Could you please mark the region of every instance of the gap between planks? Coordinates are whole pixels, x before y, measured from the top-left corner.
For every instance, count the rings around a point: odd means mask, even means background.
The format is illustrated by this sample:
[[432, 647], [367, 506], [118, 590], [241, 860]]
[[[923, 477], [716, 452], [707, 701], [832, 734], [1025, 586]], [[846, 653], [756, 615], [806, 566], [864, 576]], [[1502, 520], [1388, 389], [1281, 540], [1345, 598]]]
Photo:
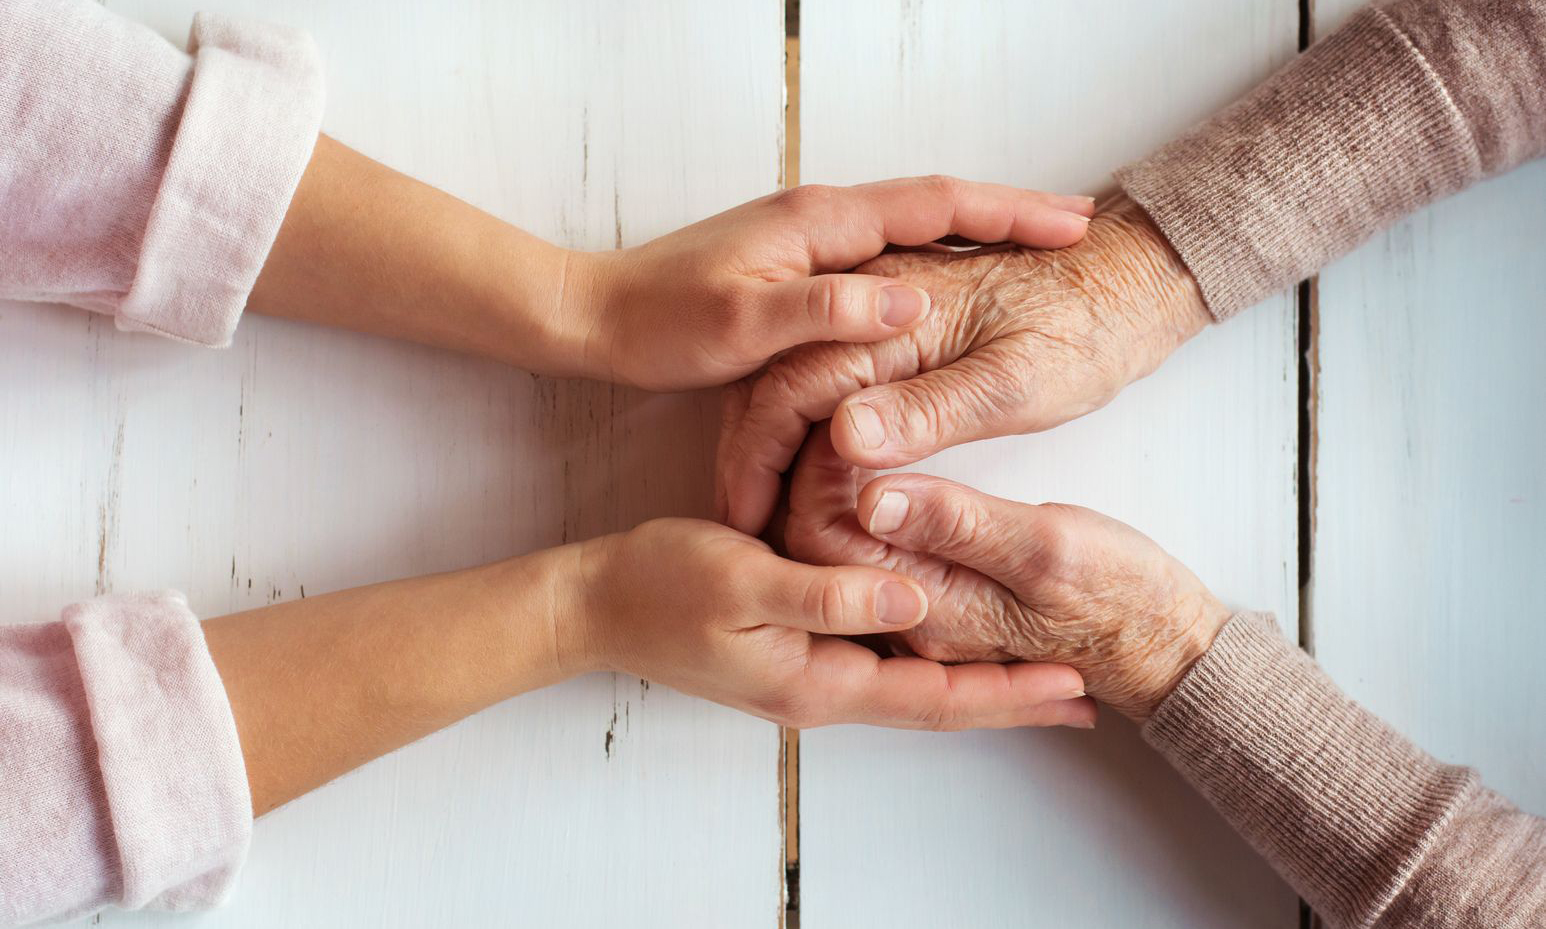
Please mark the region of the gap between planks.
[[[800, 929], [799, 797], [799, 730], [781, 726], [778, 770], [780, 829], [782, 844], [778, 922], [779, 929]], [[785, 58], [784, 69], [785, 99], [780, 186], [786, 188], [800, 184], [800, 53], [799, 34], [800, 0], [785, 0], [784, 21]]]
[[[1298, 584], [1298, 639], [1300, 647], [1314, 656], [1313, 599], [1313, 558], [1315, 539], [1316, 491], [1316, 466], [1318, 445], [1319, 315], [1319, 276], [1315, 273], [1297, 286], [1295, 293], [1297, 374], [1297, 409], [1296, 476]], [[1302, 55], [1315, 40], [1315, 0], [1297, 0], [1299, 26], [1298, 50]], [[1299, 898], [1299, 929], [1326, 929], [1324, 924], [1305, 899]]]

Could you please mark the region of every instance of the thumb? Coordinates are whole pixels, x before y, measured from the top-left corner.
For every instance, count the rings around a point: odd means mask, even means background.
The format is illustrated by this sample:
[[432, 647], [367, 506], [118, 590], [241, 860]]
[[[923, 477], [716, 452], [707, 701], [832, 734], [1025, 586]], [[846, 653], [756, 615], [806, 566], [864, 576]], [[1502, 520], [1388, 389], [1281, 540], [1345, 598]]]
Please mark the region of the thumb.
[[858, 635], [901, 631], [921, 623], [928, 608], [927, 597], [919, 583], [902, 575], [877, 568], [859, 566], [817, 567], [781, 558], [771, 553], [758, 553], [758, 563], [745, 575], [755, 579], [749, 590], [764, 624], [789, 627], [825, 635]]
[[978, 571], [1011, 587], [1050, 560], [1066, 550], [1064, 523], [1057, 508], [1024, 504], [988, 495], [955, 482], [923, 475], [888, 475], [870, 482], [861, 493], [856, 510], [858, 519], [872, 536], [902, 549], [935, 555]]
[[944, 449], [967, 442], [1020, 433], [1028, 387], [993, 344], [946, 367], [924, 373], [910, 379], [864, 389], [846, 397], [832, 416], [832, 442], [844, 459], [863, 468], [884, 469], [911, 464]]
[[886, 339], [914, 328], [926, 317], [932, 301], [924, 290], [883, 277], [859, 274], [826, 274], [761, 285], [764, 344], [760, 347], [768, 355], [800, 344], [823, 341], [870, 342]]

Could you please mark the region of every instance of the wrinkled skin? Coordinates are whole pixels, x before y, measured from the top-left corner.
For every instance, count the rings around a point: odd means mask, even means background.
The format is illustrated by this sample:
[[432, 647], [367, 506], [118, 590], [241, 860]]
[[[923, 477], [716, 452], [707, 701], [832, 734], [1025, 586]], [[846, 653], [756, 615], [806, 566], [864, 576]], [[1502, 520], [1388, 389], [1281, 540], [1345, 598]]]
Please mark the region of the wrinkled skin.
[[[1148, 374], [1210, 320], [1195, 282], [1143, 211], [1122, 197], [1096, 215], [1083, 242], [1055, 251], [1000, 247], [975, 253], [910, 252], [884, 255], [858, 269], [918, 286], [931, 295], [932, 309], [921, 325], [902, 335], [870, 344], [809, 344], [783, 354], [760, 373], [728, 389], [717, 471], [719, 512], [740, 531], [759, 532], [770, 517], [782, 477], [813, 423], [831, 418], [833, 443], [843, 458], [861, 467], [890, 468], [912, 463], [947, 447], [979, 439], [1046, 430], [1104, 406], [1128, 384]], [[884, 442], [867, 447], [855, 415], [874, 410], [873, 424], [884, 429]]]
[[[791, 557], [817, 564], [871, 565], [902, 573], [920, 581], [931, 603], [924, 623], [888, 639], [905, 652], [944, 662], [1026, 660], [1066, 663], [1081, 672], [1089, 694], [1139, 721], [1147, 718], [1212, 641], [1230, 613], [1190, 571], [1133, 528], [1085, 508], [1057, 504], [1027, 505], [995, 498], [941, 478], [900, 474], [881, 477], [850, 465], [835, 453], [824, 424], [814, 431], [793, 473], [782, 541]], [[905, 517], [894, 531], [870, 533], [881, 497], [901, 492], [908, 501]]]

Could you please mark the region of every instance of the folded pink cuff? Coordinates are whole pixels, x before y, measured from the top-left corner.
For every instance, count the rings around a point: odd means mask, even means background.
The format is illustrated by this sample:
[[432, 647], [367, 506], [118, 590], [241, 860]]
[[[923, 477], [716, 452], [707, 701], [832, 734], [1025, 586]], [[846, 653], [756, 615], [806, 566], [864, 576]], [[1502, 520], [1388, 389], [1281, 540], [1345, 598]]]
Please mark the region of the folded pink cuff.
[[192, 80], [167, 167], [154, 201], [132, 286], [116, 312], [119, 329], [154, 332], [210, 347], [229, 345], [249, 294], [274, 241], [313, 150], [320, 124], [323, 98], [320, 60], [311, 38], [296, 30], [204, 13], [196, 15], [188, 49], [195, 55]]
[[0, 925], [23, 925], [78, 916], [110, 904], [178, 910], [217, 905], [227, 895], [248, 848], [251, 832], [251, 801], [233, 715], [198, 622], [179, 593], [100, 598], [67, 608], [60, 623], [0, 627]]

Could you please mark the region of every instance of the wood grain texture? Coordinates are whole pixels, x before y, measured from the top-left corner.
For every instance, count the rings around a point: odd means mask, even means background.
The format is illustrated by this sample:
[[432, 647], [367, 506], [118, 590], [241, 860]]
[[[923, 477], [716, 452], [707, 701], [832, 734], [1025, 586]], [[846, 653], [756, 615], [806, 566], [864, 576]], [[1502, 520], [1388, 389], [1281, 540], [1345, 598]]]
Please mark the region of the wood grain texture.
[[[1310, 614], [1316, 658], [1348, 692], [1443, 760], [1478, 766], [1486, 782], [1531, 812], [1546, 814], [1546, 688], [1538, 666], [1546, 647], [1546, 430], [1541, 429], [1546, 400], [1546, 270], [1539, 257], [1546, 234], [1546, 164], [1536, 162], [1453, 197], [1405, 220], [1322, 272], [1320, 284], [1320, 357], [1317, 537]], [[1322, 36], [1360, 5], [1351, 2], [1320, 3], [1318, 31]]]
[[[559, 383], [451, 354], [264, 318], [245, 319], [232, 350], [216, 353], [114, 331], [110, 321], [65, 308], [8, 306], [0, 310], [0, 492], [0, 580], [10, 621], [50, 619], [63, 604], [100, 592], [179, 586], [203, 616], [374, 581], [462, 566], [628, 526], [651, 515], [706, 513], [718, 420], [715, 396], [652, 397], [599, 385]], [[369, 766], [258, 822], [251, 858], [232, 904], [199, 922], [218, 926], [737, 925], [772, 924], [781, 902], [776, 726], [633, 680], [604, 674], [515, 700]], [[659, 3], [360, 0], [111, 0], [110, 6], [182, 42], [196, 8], [259, 16], [311, 30], [329, 69], [326, 129], [347, 143], [544, 236], [590, 249], [635, 243], [777, 187], [782, 111], [782, 5], [776, 0]], [[103, 921], [185, 925], [185, 918], [107, 914]]]
[[[801, 741], [801, 880], [803, 929], [879, 926], [972, 925], [1296, 926], [1295, 896], [1124, 722], [1108, 712], [1096, 733], [1026, 731], [937, 735], [842, 728], [804, 732]], [[937, 171], [1069, 192], [1094, 192], [1108, 185], [1110, 173], [1236, 97], [1294, 54], [1297, 4], [1275, 0], [1220, 4], [1192, 0], [1115, 4], [997, 0], [866, 0], [804, 4], [802, 38], [802, 181], [843, 183], [879, 176]], [[1102, 412], [1044, 435], [980, 443], [937, 456], [924, 469], [1029, 502], [1059, 500], [1092, 506], [1138, 526], [1186, 562], [1228, 602], [1276, 611], [1288, 630], [1297, 622], [1295, 359], [1292, 301], [1282, 295], [1200, 338]]]

